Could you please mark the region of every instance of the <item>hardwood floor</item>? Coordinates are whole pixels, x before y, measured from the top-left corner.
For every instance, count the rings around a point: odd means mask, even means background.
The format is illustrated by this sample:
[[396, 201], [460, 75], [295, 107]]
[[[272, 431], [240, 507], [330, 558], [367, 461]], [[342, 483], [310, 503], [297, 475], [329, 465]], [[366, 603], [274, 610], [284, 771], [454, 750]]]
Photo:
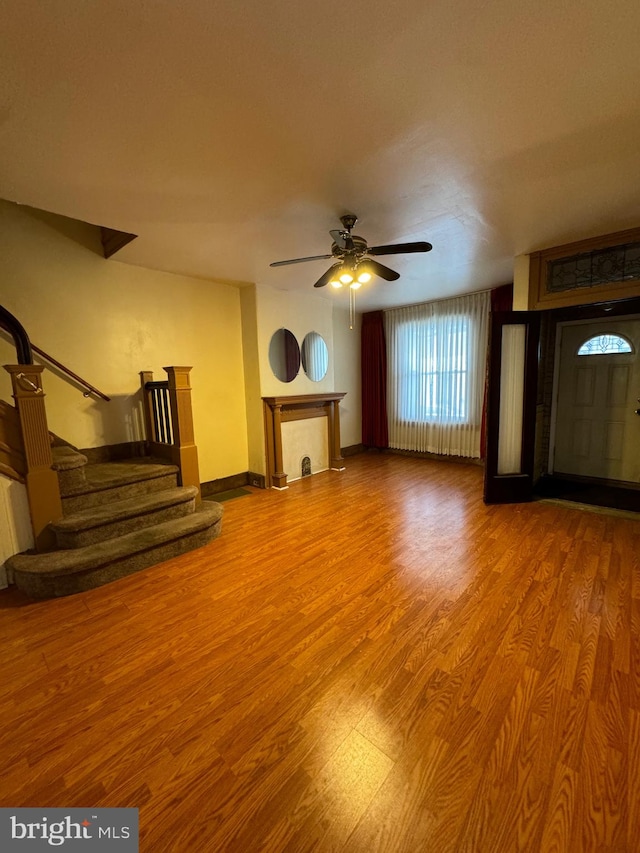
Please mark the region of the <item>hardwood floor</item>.
[[0, 593], [0, 806], [135, 806], [140, 808], [141, 850], [149, 853], [219, 851], [294, 853], [317, 851], [412, 853], [505, 853], [509, 851], [638, 851], [640, 847], [640, 522], [541, 503], [487, 507], [482, 504], [480, 467], [372, 454], [349, 458], [345, 473], [327, 472], [293, 484], [287, 492], [263, 491], [226, 503], [222, 536], [205, 548], [85, 594], [32, 604], [13, 589]]

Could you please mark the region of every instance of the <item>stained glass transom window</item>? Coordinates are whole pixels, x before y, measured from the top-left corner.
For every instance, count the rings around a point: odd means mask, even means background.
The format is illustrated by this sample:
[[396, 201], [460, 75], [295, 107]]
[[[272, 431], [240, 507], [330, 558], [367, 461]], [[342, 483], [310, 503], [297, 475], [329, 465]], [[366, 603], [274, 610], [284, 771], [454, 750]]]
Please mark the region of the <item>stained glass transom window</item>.
[[600, 334], [592, 337], [586, 340], [580, 347], [577, 354], [580, 356], [605, 354], [620, 353], [633, 353], [633, 348], [629, 341], [622, 336], [615, 334]]
[[549, 262], [547, 286], [549, 292], [561, 292], [581, 288], [640, 279], [640, 241], [618, 246], [610, 247], [555, 260]]

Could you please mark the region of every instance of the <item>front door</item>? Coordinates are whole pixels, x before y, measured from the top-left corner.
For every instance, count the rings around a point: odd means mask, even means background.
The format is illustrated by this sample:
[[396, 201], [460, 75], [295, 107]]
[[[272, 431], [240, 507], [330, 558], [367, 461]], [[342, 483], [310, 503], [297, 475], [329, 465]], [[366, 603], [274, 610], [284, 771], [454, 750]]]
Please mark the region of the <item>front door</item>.
[[553, 473], [640, 483], [640, 416], [636, 414], [640, 392], [640, 318], [570, 324], [561, 326], [558, 365], [556, 375], [556, 419]]

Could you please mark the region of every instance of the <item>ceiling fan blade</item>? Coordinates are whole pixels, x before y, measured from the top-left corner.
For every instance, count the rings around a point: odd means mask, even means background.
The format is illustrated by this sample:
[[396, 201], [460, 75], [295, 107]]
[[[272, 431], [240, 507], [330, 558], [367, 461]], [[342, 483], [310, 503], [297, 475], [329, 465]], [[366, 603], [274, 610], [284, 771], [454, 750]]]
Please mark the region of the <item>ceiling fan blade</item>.
[[336, 263], [331, 266], [318, 280], [314, 285], [315, 288], [319, 288], [324, 286], [328, 284], [333, 277], [338, 268], [343, 265], [340, 263]]
[[417, 241], [419, 242], [401, 243], [402, 244], [375, 246], [368, 248], [367, 252], [371, 255], [383, 255], [409, 253], [427, 252], [432, 250], [432, 245], [425, 241]]
[[305, 257], [274, 262], [270, 264], [271, 267], [275, 267], [317, 260], [323, 260], [330, 259], [334, 257], [332, 254], [324, 254], [326, 255], [313, 256]]
[[400, 274], [378, 262], [373, 260], [367, 260], [366, 264], [374, 274], [388, 281], [394, 281], [400, 278]]

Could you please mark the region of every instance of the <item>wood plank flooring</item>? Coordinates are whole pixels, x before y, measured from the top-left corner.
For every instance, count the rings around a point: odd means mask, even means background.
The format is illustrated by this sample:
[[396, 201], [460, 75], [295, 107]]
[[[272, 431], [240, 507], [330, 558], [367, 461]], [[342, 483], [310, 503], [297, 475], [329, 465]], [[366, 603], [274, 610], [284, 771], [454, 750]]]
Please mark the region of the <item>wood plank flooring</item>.
[[14, 590], [0, 592], [0, 806], [139, 806], [142, 851], [269, 853], [324, 851], [405, 853], [614, 852], [640, 850], [640, 522], [541, 503], [487, 507], [482, 504], [480, 467], [369, 453], [348, 459], [345, 473], [326, 472], [291, 485], [287, 492], [262, 491], [226, 504], [222, 536], [207, 547], [99, 589], [64, 599], [31, 603]]

